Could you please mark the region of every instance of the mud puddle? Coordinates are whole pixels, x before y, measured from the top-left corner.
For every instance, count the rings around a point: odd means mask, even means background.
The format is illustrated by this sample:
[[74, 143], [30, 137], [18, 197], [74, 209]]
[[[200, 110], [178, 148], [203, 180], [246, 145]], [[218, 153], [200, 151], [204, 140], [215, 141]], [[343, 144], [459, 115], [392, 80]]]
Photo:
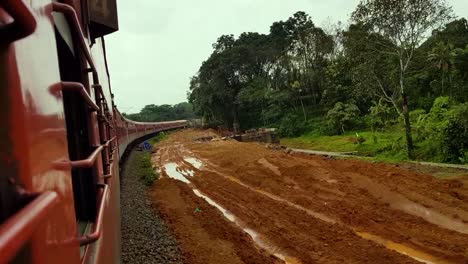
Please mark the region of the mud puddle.
[[389, 204], [392, 208], [403, 211], [409, 214], [420, 217], [429, 222], [438, 226], [464, 234], [468, 234], [468, 225], [451, 217], [442, 214], [436, 211], [432, 210], [410, 200], [404, 196], [396, 192], [391, 191], [383, 185], [377, 183], [366, 177], [359, 175], [352, 175], [353, 183], [368, 191], [373, 196], [381, 201]]
[[[263, 238], [255, 231], [251, 229], [246, 227], [238, 218], [226, 209], [207, 196], [202, 193], [197, 189], [192, 189], [193, 193], [197, 196], [203, 198], [206, 202], [214, 207], [224, 215], [224, 217], [248, 234], [258, 246], [266, 251], [270, 254], [285, 262], [287, 264], [301, 264], [301, 262], [295, 258], [288, 256], [280, 251], [278, 248], [270, 244], [267, 240]], [[178, 180], [191, 185], [191, 182], [187, 178], [187, 174], [191, 176], [193, 175], [193, 171], [189, 170], [184, 170], [176, 163], [166, 163], [163, 167], [167, 176], [170, 178]], [[201, 161], [197, 160], [194, 158], [184, 158], [185, 161], [193, 165], [198, 163], [200, 168], [202, 165]]]
[[285, 262], [285, 264], [303, 264], [299, 260], [293, 257], [284, 254], [276, 247], [272, 245], [258, 233], [254, 230], [246, 227], [238, 218], [226, 209], [214, 201], [209, 197], [203, 194], [197, 189], [193, 189], [193, 191], [197, 196], [202, 198], [208, 203], [218, 209], [225, 217], [227, 219], [248, 234], [258, 246], [266, 251], [270, 254]]
[[[262, 190], [255, 189], [236, 178], [217, 171], [212, 171], [250, 190], [261, 194], [273, 200], [287, 204], [287, 205], [302, 211], [315, 218], [331, 224], [338, 224], [350, 229], [357, 235], [360, 237], [386, 247], [386, 248], [407, 256], [422, 263], [431, 264], [448, 264], [451, 262], [444, 261], [424, 252], [416, 250], [402, 244], [391, 241], [370, 233], [357, 231], [350, 227], [346, 226], [342, 223], [325, 215], [303, 207], [278, 196]], [[242, 229], [246, 232], [261, 246], [262, 241], [256, 240], [257, 235], [249, 229]], [[284, 261], [289, 258], [277, 253], [272, 254]], [[219, 205], [214, 205], [221, 211], [227, 211]], [[288, 262], [285, 263], [301, 263], [293, 259]]]
[[185, 157], [184, 160], [185, 161], [193, 166], [194, 168], [199, 169], [203, 166], [203, 163], [199, 160], [195, 158], [191, 157]]
[[181, 181], [185, 183], [190, 183], [190, 182], [186, 177], [186, 176], [179, 171], [179, 166], [175, 163], [168, 163], [163, 166], [165, 172], [168, 177]]
[[385, 247], [388, 249], [393, 250], [399, 253], [410, 257], [420, 262], [428, 264], [449, 264], [451, 263], [437, 258], [424, 252], [416, 250], [402, 244], [387, 240], [383, 238], [369, 233], [363, 232], [355, 231], [356, 234], [362, 238], [372, 241]]

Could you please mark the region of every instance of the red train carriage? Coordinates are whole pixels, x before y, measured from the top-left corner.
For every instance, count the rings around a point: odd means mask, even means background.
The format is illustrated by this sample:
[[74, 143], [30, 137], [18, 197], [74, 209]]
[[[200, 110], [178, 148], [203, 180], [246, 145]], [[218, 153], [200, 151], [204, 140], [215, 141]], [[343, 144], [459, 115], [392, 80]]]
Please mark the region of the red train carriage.
[[120, 226], [118, 161], [128, 146], [137, 139], [156, 132], [187, 126], [187, 121], [153, 123], [138, 123], [125, 119], [114, 106], [106, 61], [104, 36], [118, 30], [116, 0], [64, 0], [59, 2], [47, 0], [0, 0], [0, 263], [120, 263]]

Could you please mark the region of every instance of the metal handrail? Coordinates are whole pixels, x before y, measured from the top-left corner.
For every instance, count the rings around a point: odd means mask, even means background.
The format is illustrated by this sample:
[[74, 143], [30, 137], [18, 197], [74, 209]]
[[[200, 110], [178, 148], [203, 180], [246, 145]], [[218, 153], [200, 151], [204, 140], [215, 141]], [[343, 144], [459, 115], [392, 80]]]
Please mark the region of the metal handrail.
[[92, 100], [88, 93], [83, 85], [83, 84], [76, 82], [61, 82], [63, 91], [64, 90], [71, 91], [78, 91], [89, 107], [96, 111], [100, 110], [99, 109], [98, 105], [94, 102]]
[[103, 218], [105, 207], [105, 203], [107, 199], [109, 188], [107, 184], [101, 184], [97, 186], [104, 188], [103, 189], [99, 206], [98, 214], [97, 214], [93, 230], [93, 232], [91, 233], [78, 238], [78, 240], [80, 244], [80, 246], [87, 245], [95, 242], [100, 238], [102, 231], [103, 222]]
[[118, 136], [114, 136], [114, 137], [110, 139], [104, 144], [102, 145], [106, 148], [108, 148], [110, 144], [111, 143], [118, 138], [116, 137]]
[[72, 34], [75, 34], [76, 39], [78, 40], [81, 48], [84, 54], [93, 74], [94, 83], [99, 83], [97, 69], [92, 58], [88, 47], [85, 41], [85, 38], [77, 15], [73, 7], [67, 4], [60, 3], [56, 2], [52, 2], [52, 10], [55, 12], [63, 13], [69, 20], [74, 30], [71, 30]]
[[4, 0], [0, 2], [4, 10], [13, 18], [13, 22], [7, 24], [0, 27], [0, 40], [10, 43], [23, 38], [32, 34], [35, 30], [37, 26], [37, 23], [32, 12], [25, 4], [22, 0]]
[[104, 148], [104, 145], [101, 145], [89, 155], [87, 159], [82, 160], [70, 161], [71, 168], [89, 168], [93, 166], [96, 160], [98, 155], [101, 153]]
[[5, 223], [0, 226], [0, 260], [8, 263], [25, 244], [27, 243], [37, 227], [46, 217], [59, 202], [59, 198], [56, 192], [45, 192], [40, 194], [32, 201], [7, 220]]
[[49, 90], [53, 95], [57, 97], [60, 96], [60, 91], [74, 91], [79, 92], [80, 95], [89, 107], [94, 111], [98, 111], [99, 109], [98, 105], [95, 103], [89, 95], [82, 83], [76, 82], [60, 82], [51, 86]]
[[103, 175], [103, 179], [105, 180], [109, 179], [113, 177], [113, 166], [110, 166], [109, 173], [110, 174]]

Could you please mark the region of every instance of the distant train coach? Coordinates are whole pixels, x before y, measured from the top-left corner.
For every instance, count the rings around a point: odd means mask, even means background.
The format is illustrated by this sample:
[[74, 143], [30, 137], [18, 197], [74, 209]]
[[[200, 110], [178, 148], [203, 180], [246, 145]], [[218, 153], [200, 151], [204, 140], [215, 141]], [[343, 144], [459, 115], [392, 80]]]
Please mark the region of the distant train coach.
[[121, 115], [114, 104], [107, 65], [104, 36], [118, 30], [116, 0], [65, 0], [61, 1], [39, 0], [0, 0], [0, 243], [0, 263], [120, 263], [119, 160], [127, 148], [138, 139], [158, 132], [188, 126], [187, 120], [153, 123], [132, 122]]

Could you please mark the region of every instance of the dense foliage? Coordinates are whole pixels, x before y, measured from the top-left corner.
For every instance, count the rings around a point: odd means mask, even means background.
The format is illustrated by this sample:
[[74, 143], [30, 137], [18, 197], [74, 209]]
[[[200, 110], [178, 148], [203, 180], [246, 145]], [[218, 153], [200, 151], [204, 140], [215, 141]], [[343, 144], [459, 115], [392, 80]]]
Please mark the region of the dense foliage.
[[[236, 38], [232, 35], [222, 35], [213, 46], [213, 52], [190, 82], [189, 101], [193, 104], [195, 112], [210, 125], [244, 129], [265, 126], [277, 127], [283, 136], [297, 136], [310, 131], [318, 131], [322, 134], [340, 134], [350, 130], [381, 132], [387, 130], [398, 131], [404, 140], [402, 147], [410, 159], [415, 154], [417, 158], [438, 157], [428, 159], [455, 162], [467, 162], [468, 140], [466, 103], [468, 98], [468, 24], [465, 18], [456, 19], [451, 16], [451, 8], [442, 0], [415, 1], [407, 0], [362, 0], [352, 15], [349, 27], [339, 23], [324, 29], [317, 26], [305, 12], [298, 12], [285, 21], [273, 22], [269, 34], [246, 32]], [[442, 100], [447, 103], [446, 112], [435, 114]]]
[[123, 113], [124, 116], [129, 119], [134, 121], [147, 122], [174, 121], [172, 120], [186, 120], [193, 119], [195, 115], [194, 114], [192, 104], [185, 102], [174, 105], [162, 105], [158, 106], [153, 104], [145, 106], [139, 113], [129, 114]]

